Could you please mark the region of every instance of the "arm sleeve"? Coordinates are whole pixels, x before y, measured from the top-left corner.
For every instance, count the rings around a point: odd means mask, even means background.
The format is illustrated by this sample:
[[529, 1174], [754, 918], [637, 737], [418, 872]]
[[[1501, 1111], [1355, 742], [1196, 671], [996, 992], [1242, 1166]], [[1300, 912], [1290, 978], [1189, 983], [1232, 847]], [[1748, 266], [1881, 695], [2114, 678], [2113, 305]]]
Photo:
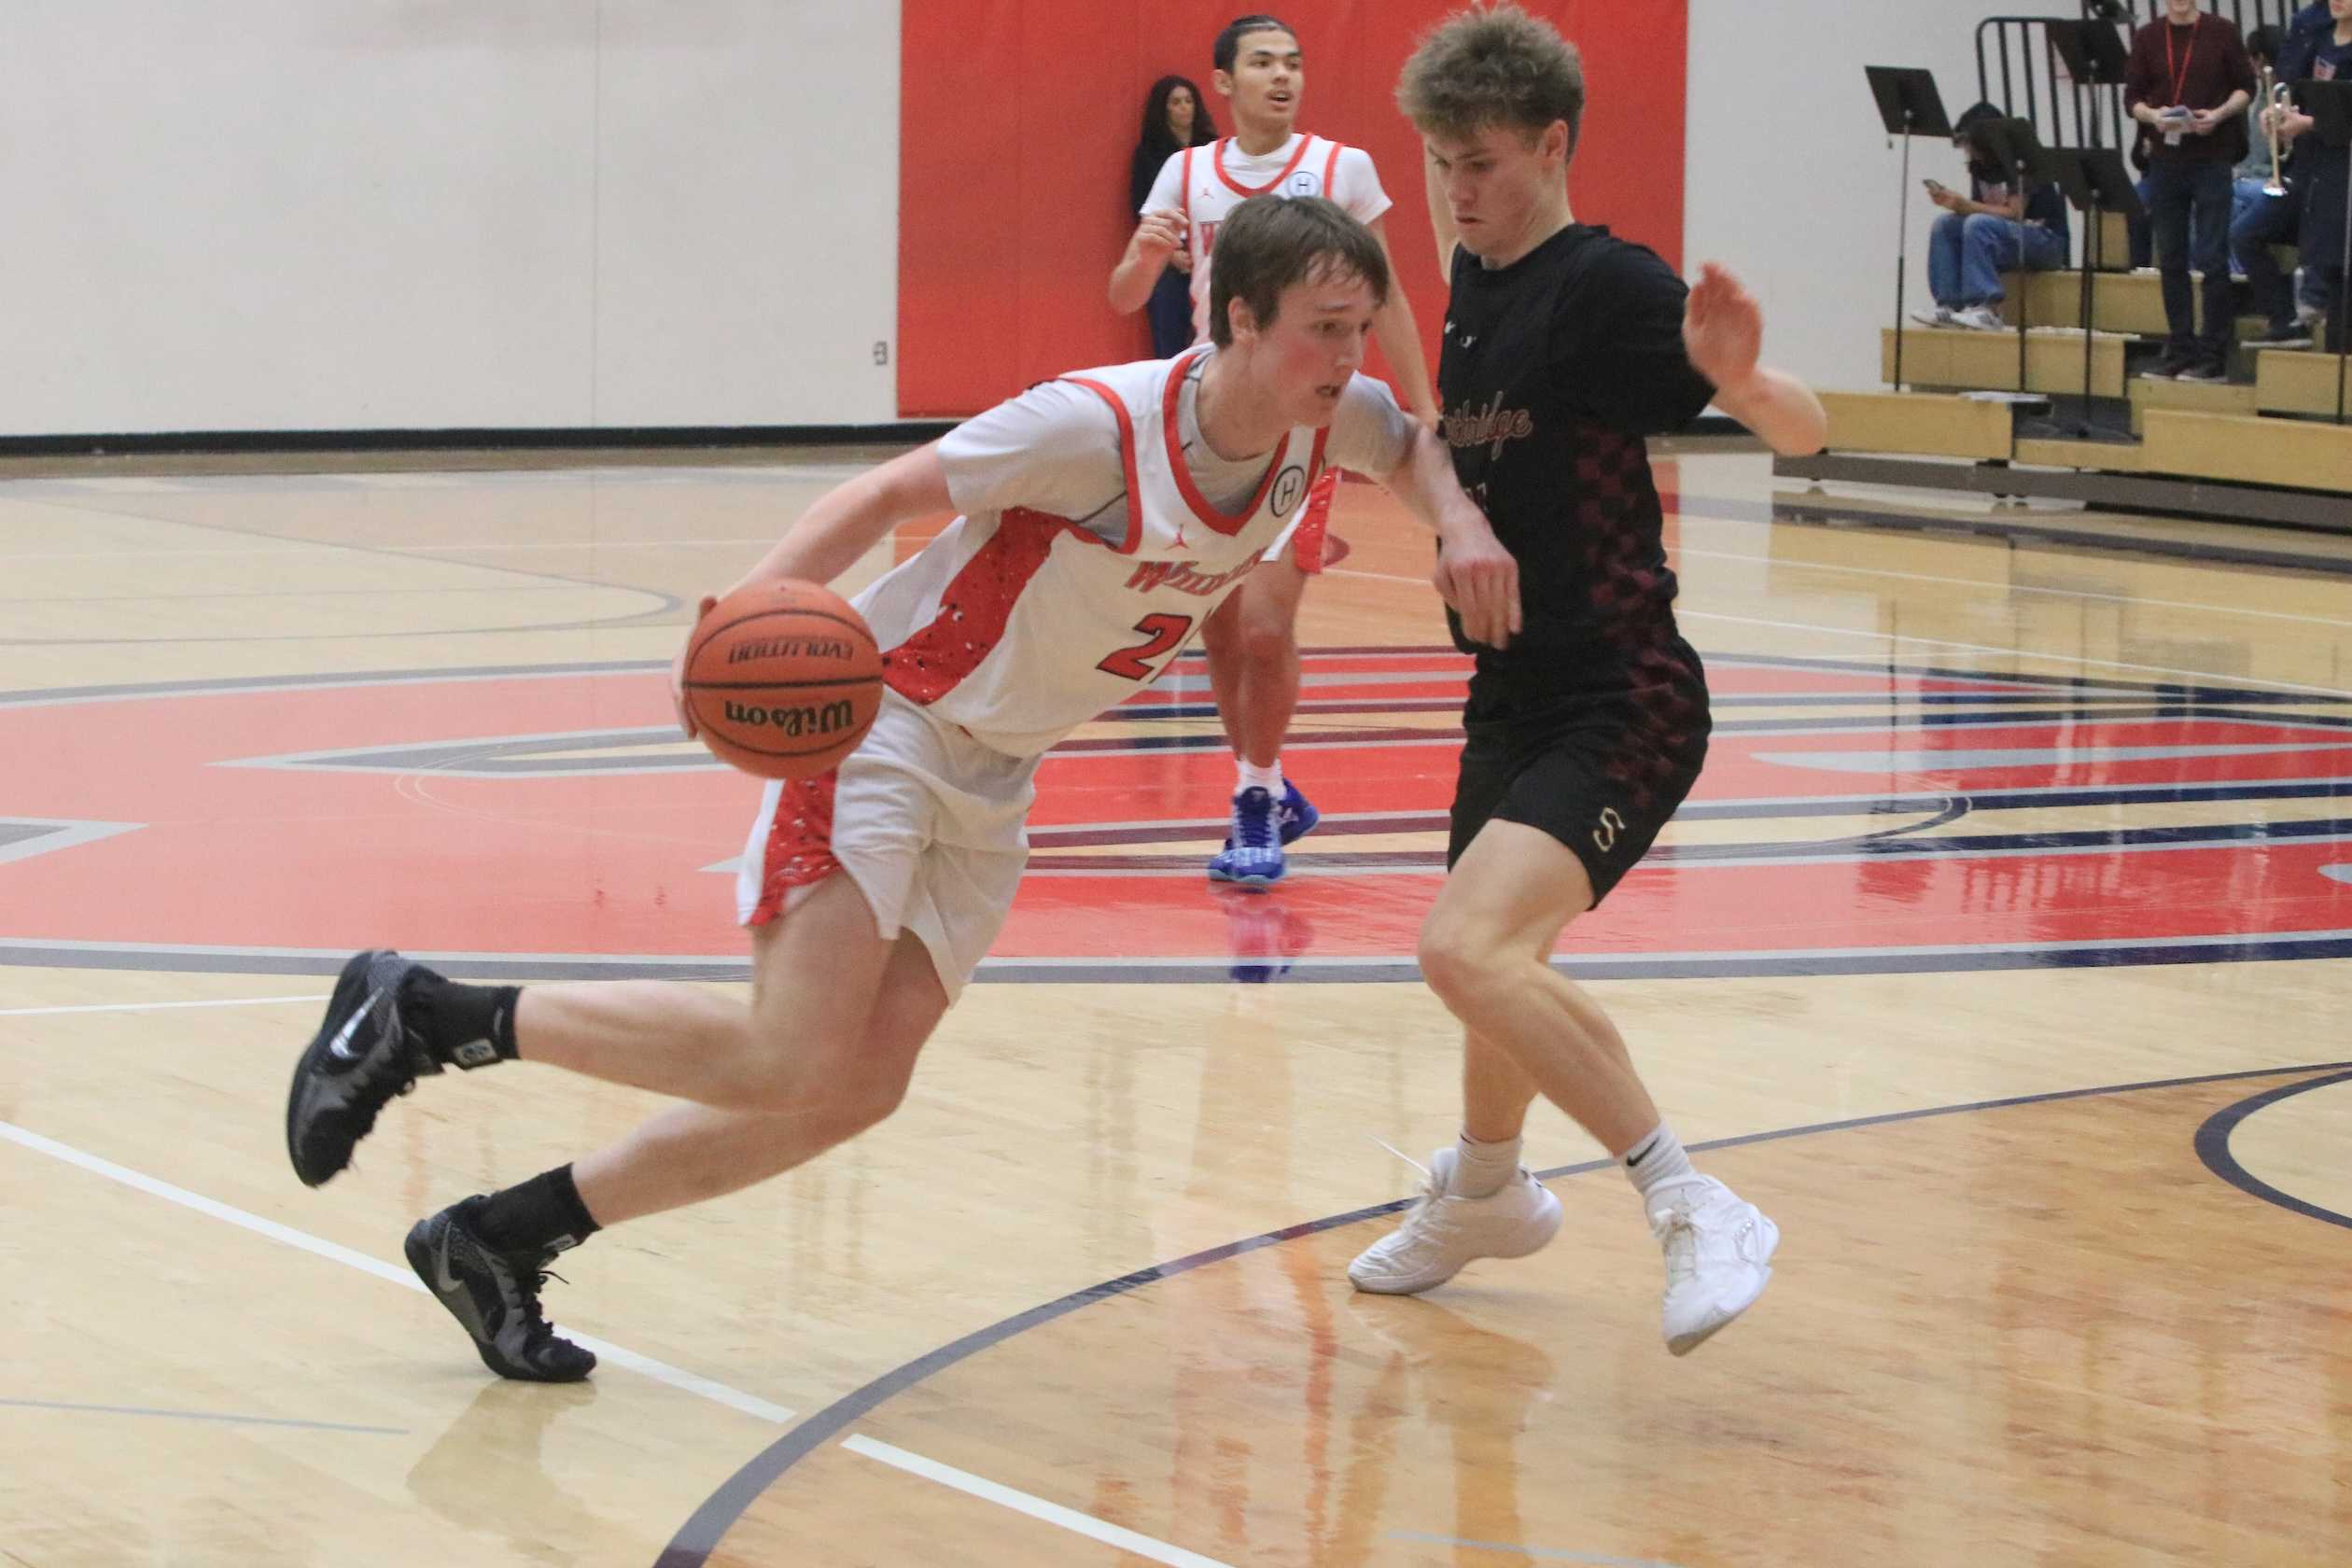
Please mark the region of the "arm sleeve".
[[1667, 434], [1683, 428], [1707, 406], [1715, 389], [1689, 362], [1681, 334], [1687, 289], [1682, 279], [1651, 251], [1626, 245], [1596, 261], [1582, 286], [1565, 296], [1551, 333], [1551, 371], [1555, 387], [1571, 407], [1606, 427], [1630, 435]]
[[1157, 211], [1176, 211], [1182, 207], [1182, 169], [1184, 154], [1182, 150], [1166, 159], [1139, 210], [1139, 216]]
[[2151, 95], [2156, 90], [2153, 66], [2153, 55], [2149, 46], [2153, 35], [2146, 27], [2134, 35], [2127, 62], [2124, 90], [2125, 109], [2127, 114], [2139, 104], [2151, 101]]
[[1025, 507], [1081, 521], [1119, 497], [1124, 487], [1124, 469], [1115, 417], [1100, 397], [1085, 387], [1062, 382], [1046, 382], [965, 422], [943, 438], [938, 451], [952, 502], [965, 515]]
[[2233, 25], [2227, 35], [2223, 60], [2232, 90], [2247, 91], [2251, 96], [2259, 89], [2259, 81], [2242, 35]]
[[1359, 147], [1342, 147], [1334, 171], [1331, 199], [1358, 220], [1368, 224], [1382, 217], [1393, 203], [1382, 187], [1371, 155]]
[[1342, 394], [1325, 446], [1326, 464], [1372, 476], [1387, 476], [1404, 458], [1416, 424], [1401, 408], [1387, 385], [1359, 372], [1353, 375]]

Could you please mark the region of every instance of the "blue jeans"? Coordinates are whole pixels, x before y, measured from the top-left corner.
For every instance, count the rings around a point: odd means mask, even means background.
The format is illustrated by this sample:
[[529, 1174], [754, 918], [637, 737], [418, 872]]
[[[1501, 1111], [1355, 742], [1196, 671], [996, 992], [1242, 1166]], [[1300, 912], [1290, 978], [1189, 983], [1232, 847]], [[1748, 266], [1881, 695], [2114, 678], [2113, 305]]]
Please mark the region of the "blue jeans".
[[[2300, 289], [2290, 288], [2289, 278], [2271, 255], [2271, 246], [2295, 242], [2302, 228], [2308, 182], [2301, 178], [2289, 181], [2287, 196], [2264, 197], [2258, 183], [2239, 182], [2240, 198], [2230, 233], [2234, 266], [2248, 281], [2252, 304], [2266, 316], [2274, 329], [2294, 326], [2300, 303], [2305, 313], [2322, 313], [2327, 309], [2326, 282], [2317, 268], [2304, 270]], [[2249, 188], [2255, 192], [2249, 203], [2244, 195]]]
[[2005, 267], [2034, 271], [2059, 268], [2065, 260], [2065, 241], [2049, 229], [1983, 214], [1945, 214], [1932, 227], [1927, 260], [1930, 290], [1937, 304], [1950, 310], [1996, 302], [2005, 298], [2000, 274]]
[[1171, 266], [1165, 269], [1147, 300], [1146, 308], [1153, 343], [1153, 357], [1165, 359], [1182, 353], [1193, 341], [1193, 309], [1190, 292], [1191, 275]]
[[[2233, 325], [2228, 247], [2233, 181], [2231, 165], [2218, 161], [2186, 161], [2155, 162], [2148, 177], [2151, 220], [2168, 331], [2168, 353], [2175, 357], [2225, 358]], [[2192, 267], [2203, 273], [2203, 332], [2199, 332], [2191, 276]]]
[[2317, 297], [2330, 316], [2323, 347], [2332, 354], [2341, 346], [2347, 307], [2342, 292], [2346, 278], [2344, 251], [2346, 217], [2346, 172], [2352, 161], [2352, 150], [2316, 143], [2298, 153], [2298, 184], [2306, 187], [2301, 260], [2304, 272], [2306, 299]]

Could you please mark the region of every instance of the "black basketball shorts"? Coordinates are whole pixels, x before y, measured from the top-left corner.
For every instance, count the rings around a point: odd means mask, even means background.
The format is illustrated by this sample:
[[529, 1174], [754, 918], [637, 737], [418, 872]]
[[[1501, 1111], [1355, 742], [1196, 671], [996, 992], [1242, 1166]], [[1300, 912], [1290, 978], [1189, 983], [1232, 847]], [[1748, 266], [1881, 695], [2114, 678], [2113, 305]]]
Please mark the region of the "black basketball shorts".
[[1575, 854], [1589, 875], [1595, 907], [1648, 849], [1691, 790], [1704, 763], [1711, 724], [1703, 679], [1687, 676], [1663, 682], [1527, 699], [1472, 690], [1451, 815], [1448, 861], [1449, 869], [1490, 819], [1509, 820], [1543, 831]]

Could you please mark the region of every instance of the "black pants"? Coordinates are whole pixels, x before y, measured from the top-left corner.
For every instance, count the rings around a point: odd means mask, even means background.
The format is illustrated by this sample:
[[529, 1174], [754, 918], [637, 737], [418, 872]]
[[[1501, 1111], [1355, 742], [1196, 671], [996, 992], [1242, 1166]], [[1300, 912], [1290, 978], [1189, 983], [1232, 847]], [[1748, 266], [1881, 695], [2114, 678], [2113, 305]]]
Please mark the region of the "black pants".
[[[2177, 357], [2225, 359], [2234, 323], [2227, 247], [2233, 185], [2231, 165], [2219, 160], [2187, 161], [2159, 159], [2150, 167], [2149, 180], [2152, 226], [2168, 331], [2168, 353]], [[2190, 273], [2192, 268], [2202, 273], [2202, 332], [2198, 331]]]

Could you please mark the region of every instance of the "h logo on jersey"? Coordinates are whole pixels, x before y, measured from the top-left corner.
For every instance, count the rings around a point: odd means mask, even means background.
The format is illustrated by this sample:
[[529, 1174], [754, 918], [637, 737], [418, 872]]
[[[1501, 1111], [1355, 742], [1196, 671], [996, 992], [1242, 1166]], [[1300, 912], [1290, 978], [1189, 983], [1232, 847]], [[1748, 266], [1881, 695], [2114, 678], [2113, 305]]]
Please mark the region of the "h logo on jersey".
[[1283, 194], [1291, 198], [1312, 197], [1322, 193], [1320, 175], [1308, 171], [1302, 170], [1293, 174], [1285, 183]]
[[1282, 469], [1277, 477], [1270, 493], [1273, 511], [1279, 516], [1286, 516], [1297, 503], [1305, 488], [1304, 469], [1296, 465], [1291, 465]]

